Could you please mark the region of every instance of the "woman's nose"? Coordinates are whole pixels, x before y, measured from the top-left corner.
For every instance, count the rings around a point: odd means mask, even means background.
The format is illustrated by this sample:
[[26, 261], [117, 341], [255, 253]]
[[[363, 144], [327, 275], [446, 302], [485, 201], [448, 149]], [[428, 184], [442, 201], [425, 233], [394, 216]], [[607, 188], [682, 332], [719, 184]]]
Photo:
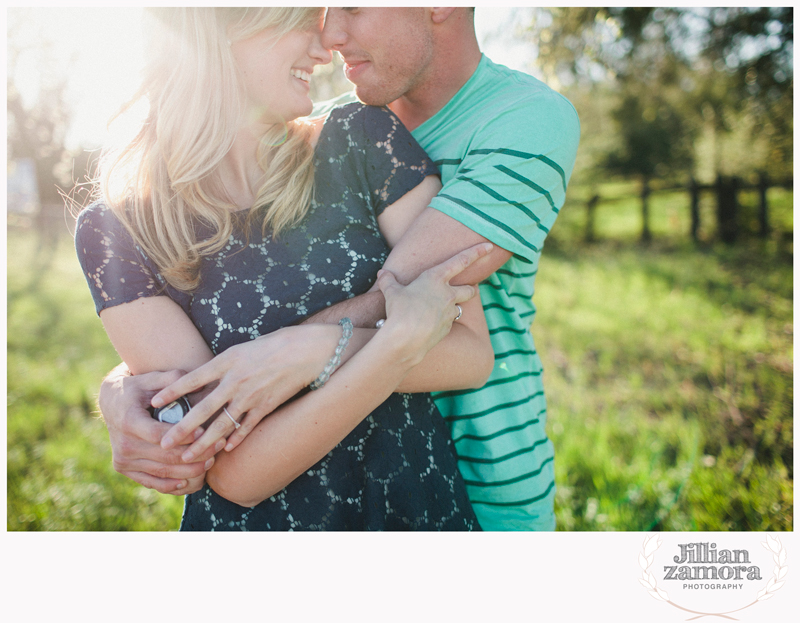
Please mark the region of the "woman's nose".
[[310, 44], [308, 53], [314, 62], [314, 64], [325, 64], [330, 63], [332, 59], [332, 55], [331, 51], [321, 44], [321, 34], [315, 33]]

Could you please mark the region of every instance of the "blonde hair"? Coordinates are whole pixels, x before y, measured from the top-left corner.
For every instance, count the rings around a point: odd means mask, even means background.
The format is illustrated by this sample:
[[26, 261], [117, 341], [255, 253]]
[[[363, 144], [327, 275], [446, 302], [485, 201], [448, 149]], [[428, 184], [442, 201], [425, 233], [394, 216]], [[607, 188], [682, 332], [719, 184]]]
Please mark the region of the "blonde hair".
[[[133, 237], [136, 244], [153, 260], [168, 283], [182, 291], [191, 291], [198, 286], [201, 258], [224, 249], [232, 233], [234, 205], [227, 197], [219, 175], [219, 165], [229, 150], [244, 119], [246, 97], [229, 43], [253, 36], [266, 28], [274, 28], [276, 39], [293, 30], [306, 29], [319, 22], [322, 9], [306, 8], [164, 8], [148, 10], [155, 21], [142, 87], [128, 108], [141, 97], [146, 97], [151, 108], [137, 136], [120, 149], [107, 152], [100, 162], [99, 192]], [[311, 126], [298, 119], [269, 129], [260, 141], [257, 157], [265, 176], [248, 215], [248, 224], [261, 217], [263, 232], [271, 228], [274, 236], [299, 223], [308, 211], [313, 193], [313, 149], [309, 141]], [[209, 240], [197, 241], [194, 227], [197, 221], [216, 232]]]

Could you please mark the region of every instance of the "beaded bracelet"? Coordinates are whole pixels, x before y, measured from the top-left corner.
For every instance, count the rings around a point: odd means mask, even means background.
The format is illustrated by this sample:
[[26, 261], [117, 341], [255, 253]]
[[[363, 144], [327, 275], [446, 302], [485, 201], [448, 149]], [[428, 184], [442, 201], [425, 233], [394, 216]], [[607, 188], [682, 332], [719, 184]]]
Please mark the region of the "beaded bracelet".
[[353, 333], [353, 324], [349, 318], [342, 318], [339, 322], [343, 330], [342, 334], [333, 356], [317, 379], [312, 382], [309, 386], [311, 390], [316, 390], [322, 387], [329, 379], [334, 370], [338, 367], [341, 362], [341, 358]]

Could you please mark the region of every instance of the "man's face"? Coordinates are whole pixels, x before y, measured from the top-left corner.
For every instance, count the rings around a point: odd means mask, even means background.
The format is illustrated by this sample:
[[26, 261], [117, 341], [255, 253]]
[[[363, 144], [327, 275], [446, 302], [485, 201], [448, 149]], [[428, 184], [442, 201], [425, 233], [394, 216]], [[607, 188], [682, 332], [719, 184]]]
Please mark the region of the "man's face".
[[348, 80], [355, 85], [358, 98], [365, 103], [372, 105], [386, 105], [422, 85], [433, 54], [433, 44], [425, 8], [417, 7], [385, 8], [379, 7], [358, 8], [328, 8], [321, 43], [327, 48], [339, 52], [345, 61], [345, 72]]

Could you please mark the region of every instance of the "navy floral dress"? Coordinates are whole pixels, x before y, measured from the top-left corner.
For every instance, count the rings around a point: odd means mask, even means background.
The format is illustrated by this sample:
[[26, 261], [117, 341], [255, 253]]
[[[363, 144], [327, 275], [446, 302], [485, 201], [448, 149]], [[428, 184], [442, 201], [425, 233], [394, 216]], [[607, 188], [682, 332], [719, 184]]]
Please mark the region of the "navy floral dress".
[[[76, 233], [76, 249], [98, 311], [145, 296], [166, 295], [181, 305], [216, 355], [229, 347], [292, 324], [328, 306], [368, 290], [389, 251], [375, 220], [384, 209], [437, 170], [392, 112], [355, 103], [334, 109], [325, 123], [315, 152], [316, 196], [308, 215], [299, 226], [273, 240], [270, 231], [263, 237], [259, 223], [246, 232], [246, 211], [236, 214], [237, 224], [226, 248], [202, 261], [200, 287], [190, 295], [171, 288], [132, 240], [110, 209], [98, 202], [80, 213]], [[393, 394], [323, 459], [281, 491], [253, 508], [244, 508], [221, 497], [207, 486], [186, 498], [181, 530], [479, 530], [457, 465], [448, 429], [428, 394]], [[197, 224], [200, 237], [212, 234]]]

